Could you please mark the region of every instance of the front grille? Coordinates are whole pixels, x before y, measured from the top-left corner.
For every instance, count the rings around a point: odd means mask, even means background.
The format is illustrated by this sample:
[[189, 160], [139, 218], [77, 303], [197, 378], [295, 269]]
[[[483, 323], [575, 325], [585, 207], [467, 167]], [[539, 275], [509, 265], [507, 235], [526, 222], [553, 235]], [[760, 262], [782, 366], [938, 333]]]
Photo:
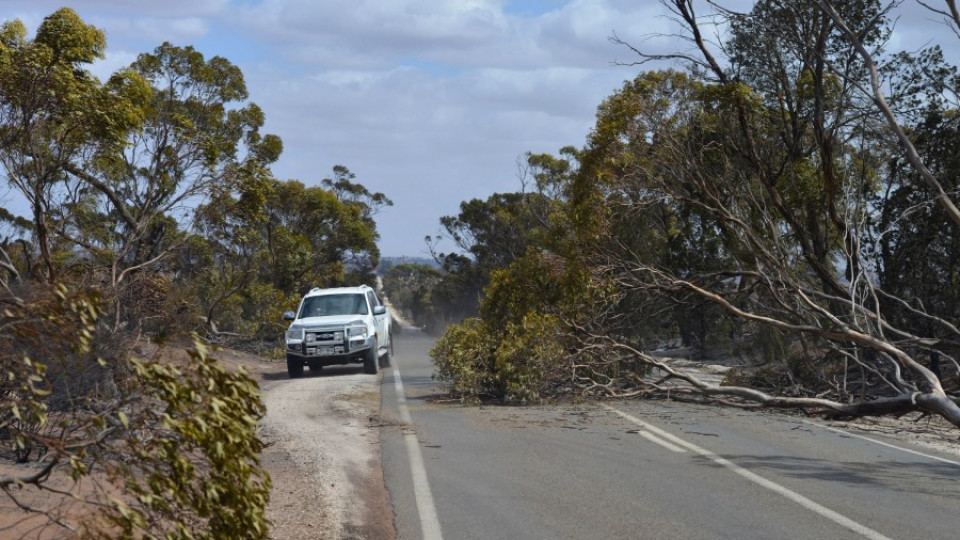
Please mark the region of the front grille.
[[344, 354], [350, 351], [344, 327], [321, 327], [319, 328], [305, 328], [303, 347], [304, 354], [308, 356], [338, 354]]
[[344, 342], [345, 331], [342, 327], [335, 330], [327, 329], [315, 329], [307, 328], [305, 331], [305, 341], [309, 343], [318, 342], [316, 343], [337, 344]]

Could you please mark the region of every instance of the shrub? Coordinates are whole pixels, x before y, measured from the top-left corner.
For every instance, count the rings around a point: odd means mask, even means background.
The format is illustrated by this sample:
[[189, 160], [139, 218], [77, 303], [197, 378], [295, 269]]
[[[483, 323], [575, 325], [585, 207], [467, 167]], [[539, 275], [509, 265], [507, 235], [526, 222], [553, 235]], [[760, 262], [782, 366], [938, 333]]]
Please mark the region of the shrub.
[[258, 422], [266, 412], [256, 384], [244, 371], [230, 372], [213, 359], [200, 342], [196, 341], [187, 361], [179, 363], [134, 360], [133, 364], [138, 382], [144, 386], [141, 408], [134, 418], [117, 413], [128, 435], [117, 442], [126, 457], [106, 466], [111, 477], [122, 482], [124, 490], [135, 497], [135, 501], [117, 502], [107, 513], [108, 521], [118, 526], [125, 536], [143, 533], [173, 539], [267, 538], [268, 524], [265, 515], [271, 480], [260, 464], [259, 458], [263, 445], [256, 433]]
[[[184, 359], [133, 360], [124, 355], [106, 359], [96, 357], [93, 343], [97, 334], [97, 319], [103, 312], [96, 294], [59, 286], [50, 290], [41, 289], [0, 297], [0, 443], [0, 458], [25, 464], [0, 480], [0, 488], [14, 503], [42, 522], [36, 528], [53, 527], [102, 538], [266, 538], [268, 524], [264, 515], [271, 481], [258, 460], [263, 446], [255, 430], [265, 411], [256, 383], [243, 371], [228, 371], [196, 340]], [[42, 494], [30, 505], [21, 504], [21, 487], [31, 485]]]
[[496, 349], [494, 366], [496, 386], [506, 402], [531, 403], [540, 401], [553, 385], [568, 378], [569, 363], [565, 362], [566, 354], [559, 335], [560, 323], [555, 317], [531, 313], [523, 317], [521, 322], [508, 324], [507, 331]]
[[532, 248], [525, 256], [517, 259], [506, 269], [493, 272], [480, 309], [482, 319], [469, 319], [448, 329], [430, 352], [437, 369], [436, 378], [450, 383], [450, 391], [462, 399], [477, 399], [484, 397], [515, 403], [528, 403], [540, 401], [561, 381], [569, 380], [571, 373], [559, 317], [550, 313], [559, 310], [565, 299], [560, 281], [562, 269], [553, 258]]
[[508, 323], [505, 333], [497, 336], [488, 325], [479, 319], [469, 319], [458, 325], [451, 326], [435, 345], [430, 354], [437, 368], [435, 378], [449, 383], [451, 393], [464, 400], [494, 399], [512, 403], [531, 403], [541, 401], [557, 383], [569, 378], [569, 365], [563, 360], [567, 357], [559, 335], [560, 323], [555, 317], [530, 313], [518, 323]]
[[430, 353], [437, 370], [434, 378], [450, 383], [450, 392], [465, 400], [475, 400], [485, 395], [496, 397], [493, 384], [493, 371], [496, 342], [482, 321], [472, 317], [448, 328], [444, 335], [438, 339]]

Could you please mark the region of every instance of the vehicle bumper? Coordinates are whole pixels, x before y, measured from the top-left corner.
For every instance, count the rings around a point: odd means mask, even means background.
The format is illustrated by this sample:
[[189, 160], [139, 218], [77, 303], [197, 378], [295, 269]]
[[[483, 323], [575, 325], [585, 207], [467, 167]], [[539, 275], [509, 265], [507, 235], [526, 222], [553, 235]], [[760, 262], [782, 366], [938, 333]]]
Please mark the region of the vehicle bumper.
[[362, 363], [365, 354], [373, 345], [375, 339], [371, 336], [361, 340], [351, 340], [347, 343], [326, 345], [322, 343], [287, 342], [285, 350], [288, 356], [300, 357], [305, 363], [313, 365], [338, 365], [354, 363]]

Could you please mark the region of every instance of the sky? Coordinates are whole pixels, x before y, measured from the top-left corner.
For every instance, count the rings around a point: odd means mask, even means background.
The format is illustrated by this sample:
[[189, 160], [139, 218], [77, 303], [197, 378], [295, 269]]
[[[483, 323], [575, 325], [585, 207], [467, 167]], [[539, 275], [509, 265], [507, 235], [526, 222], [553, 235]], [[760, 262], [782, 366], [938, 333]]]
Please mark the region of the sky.
[[[192, 45], [206, 57], [222, 56], [242, 69], [252, 101], [262, 108], [267, 118], [262, 132], [281, 136], [285, 152], [273, 167], [275, 177], [316, 185], [332, 175], [333, 165], [345, 165], [366, 188], [386, 194], [395, 204], [376, 215], [382, 256], [426, 256], [425, 236], [440, 234], [439, 217], [458, 214], [459, 202], [522, 189], [517, 162], [526, 153], [555, 153], [565, 145], [582, 146], [594, 122], [596, 107], [640, 69], [617, 64], [635, 59], [628, 50], [609, 41], [611, 34], [649, 51], [675, 50], [679, 43], [665, 36], [675, 30], [658, 2], [651, 0], [0, 0], [0, 20], [22, 19], [32, 36], [42, 19], [65, 4], [108, 35], [106, 58], [91, 68], [102, 79], [167, 40], [177, 46]], [[893, 44], [915, 46], [943, 28], [916, 7], [903, 13]], [[0, 185], [0, 202], [17, 211], [15, 197]], [[724, 5], [743, 6], [751, 3], [739, 0]]]

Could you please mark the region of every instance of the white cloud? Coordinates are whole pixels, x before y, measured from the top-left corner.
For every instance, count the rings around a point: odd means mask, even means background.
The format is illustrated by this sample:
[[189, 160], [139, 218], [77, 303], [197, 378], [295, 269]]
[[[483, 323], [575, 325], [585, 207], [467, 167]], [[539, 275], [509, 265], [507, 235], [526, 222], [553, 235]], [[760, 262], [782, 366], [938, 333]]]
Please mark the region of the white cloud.
[[182, 18], [112, 16], [108, 17], [91, 17], [88, 22], [105, 30], [108, 38], [108, 45], [115, 41], [136, 40], [142, 42], [154, 43], [158, 45], [165, 41], [188, 44], [203, 38], [210, 32], [210, 23], [205, 19], [198, 17], [192, 17]]
[[567, 5], [535, 17], [507, 13], [503, 2], [486, 0], [455, 0], [347, 1], [267, 0], [259, 4], [240, 9], [235, 22], [252, 35], [273, 43], [282, 55], [318, 66], [355, 67], [362, 61], [371, 67], [379, 67], [413, 57], [446, 65], [465, 67], [542, 67], [566, 65], [593, 66], [610, 60], [598, 59], [598, 54], [609, 56], [616, 49], [607, 40], [614, 31], [627, 38], [639, 38], [641, 33], [660, 31], [667, 22], [651, 15], [659, 10], [654, 2], [636, 4], [611, 0], [577, 0]]
[[96, 62], [91, 66], [90, 71], [102, 81], [106, 81], [113, 74], [119, 70], [127, 67], [137, 59], [138, 52], [112, 50], [108, 50], [104, 59]]
[[4, 0], [4, 4], [15, 4], [28, 5], [31, 12], [36, 12], [42, 18], [65, 6], [75, 10], [82, 16], [86, 13], [123, 13], [140, 16], [168, 16], [175, 17], [208, 16], [220, 14], [229, 7], [230, 0], [72, 0], [68, 2], [61, 0]]
[[258, 4], [239, 8], [238, 21], [251, 31], [278, 41], [296, 45], [319, 45], [345, 48], [362, 53], [366, 51], [389, 51], [388, 56], [400, 56], [423, 47], [467, 47], [494, 38], [502, 32], [505, 20], [498, 2], [486, 0], [437, 0], [428, 2], [409, 0], [393, 0], [386, 2], [375, 0], [266, 0]]
[[[422, 236], [437, 232], [439, 215], [456, 214], [461, 200], [519, 188], [514, 160], [525, 152], [555, 152], [564, 145], [582, 145], [601, 101], [640, 69], [612, 66], [613, 61], [635, 61], [631, 52], [608, 42], [612, 33], [653, 53], [687, 48], [670, 35], [677, 31], [657, 2], [629, 0], [558, 0], [512, 5], [506, 0], [242, 0], [224, 0], [73, 0], [70, 4], [86, 20], [108, 33], [108, 57], [92, 68], [102, 79], [163, 41], [195, 45], [208, 57], [218, 53], [242, 67], [253, 100], [263, 108], [267, 119], [266, 131], [281, 135], [286, 150], [274, 169], [278, 176], [316, 184], [338, 163], [348, 166], [362, 183], [393, 198], [397, 205], [378, 216], [385, 254], [414, 254], [423, 250]], [[2, 0], [9, 17], [21, 16], [32, 30], [63, 0]], [[903, 19], [895, 37], [905, 43], [921, 37], [934, 23], [912, 17]], [[746, 0], [723, 0], [723, 4], [743, 9]], [[705, 1], [697, 4], [702, 13], [708, 9]]]

